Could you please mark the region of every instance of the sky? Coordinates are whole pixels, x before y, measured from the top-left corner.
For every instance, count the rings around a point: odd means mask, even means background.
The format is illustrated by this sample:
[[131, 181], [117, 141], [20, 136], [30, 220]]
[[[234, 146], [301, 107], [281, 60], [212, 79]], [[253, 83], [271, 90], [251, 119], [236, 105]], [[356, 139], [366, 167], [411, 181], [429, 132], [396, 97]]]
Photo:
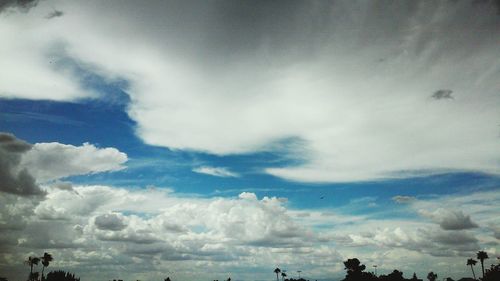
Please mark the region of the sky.
[[22, 264], [29, 257], [52, 253], [54, 260], [45, 271], [60, 269], [71, 271], [84, 280], [162, 280], [168, 276], [173, 280], [274, 280], [274, 267], [313, 280], [341, 280], [345, 274], [342, 261], [356, 257], [371, 270], [385, 275], [397, 267], [408, 279], [415, 271], [421, 279], [430, 271], [455, 278], [473, 276], [465, 261], [481, 249], [491, 256], [484, 264], [496, 263], [500, 252], [500, 6], [498, 1], [128, 1], [1, 1], [0, 11], [0, 276], [13, 280], [25, 280], [30, 268]]

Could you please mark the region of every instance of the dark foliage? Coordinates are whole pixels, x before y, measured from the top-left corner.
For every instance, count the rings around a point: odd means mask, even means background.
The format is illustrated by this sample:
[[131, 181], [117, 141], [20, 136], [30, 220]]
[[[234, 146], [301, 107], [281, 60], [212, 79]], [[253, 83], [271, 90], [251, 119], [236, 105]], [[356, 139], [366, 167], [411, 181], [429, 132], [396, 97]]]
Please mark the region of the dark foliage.
[[80, 278], [75, 277], [75, 275], [71, 273], [60, 270], [56, 271], [53, 271], [47, 274], [46, 280], [44, 281], [80, 281]]
[[500, 265], [491, 265], [490, 269], [487, 269], [484, 276], [483, 281], [496, 281], [500, 280]]

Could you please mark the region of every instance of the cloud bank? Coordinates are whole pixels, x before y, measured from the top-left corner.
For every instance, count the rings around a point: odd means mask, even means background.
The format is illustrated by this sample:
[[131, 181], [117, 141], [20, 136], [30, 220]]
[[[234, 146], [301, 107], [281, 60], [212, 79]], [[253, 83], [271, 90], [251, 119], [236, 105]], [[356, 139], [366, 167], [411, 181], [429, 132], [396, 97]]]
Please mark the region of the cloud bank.
[[[467, 268], [462, 266], [464, 257], [473, 256], [477, 250], [497, 241], [491, 227], [499, 223], [497, 216], [500, 199], [498, 191], [478, 192], [465, 195], [449, 195], [402, 205], [404, 209], [417, 215], [407, 219], [373, 217], [369, 215], [353, 215], [347, 210], [332, 208], [325, 210], [295, 210], [282, 199], [274, 197], [258, 197], [252, 192], [243, 192], [236, 198], [206, 198], [184, 197], [166, 190], [156, 189], [129, 190], [107, 186], [77, 186], [72, 190], [47, 187], [47, 196], [39, 202], [32, 202], [21, 196], [0, 197], [0, 228], [10, 230], [0, 232], [2, 247], [0, 272], [16, 272], [16, 268], [25, 269], [19, 262], [25, 255], [43, 250], [57, 253], [57, 259], [52, 266], [74, 271], [88, 279], [117, 276], [116, 264], [128, 265], [118, 271], [137, 279], [157, 279], [168, 270], [174, 268], [178, 279], [191, 279], [209, 275], [212, 279], [232, 273], [242, 279], [266, 278], [270, 264], [286, 268], [299, 268], [318, 278], [328, 278], [343, 274], [342, 260], [355, 256], [368, 263], [378, 263], [381, 270], [391, 270], [396, 267], [405, 271], [417, 268], [419, 276], [427, 272], [426, 264], [440, 262], [447, 264], [458, 275], [467, 274]], [[419, 208], [425, 207], [433, 214], [442, 214], [441, 206], [455, 210], [465, 205], [477, 226], [445, 229], [439, 224], [442, 220], [431, 221], [419, 216]], [[490, 254], [498, 254], [498, 245], [487, 249]], [[204, 267], [204, 272], [192, 272], [195, 265]], [[484, 205], [497, 206], [484, 209]], [[443, 215], [444, 220], [448, 220], [449, 215]]]

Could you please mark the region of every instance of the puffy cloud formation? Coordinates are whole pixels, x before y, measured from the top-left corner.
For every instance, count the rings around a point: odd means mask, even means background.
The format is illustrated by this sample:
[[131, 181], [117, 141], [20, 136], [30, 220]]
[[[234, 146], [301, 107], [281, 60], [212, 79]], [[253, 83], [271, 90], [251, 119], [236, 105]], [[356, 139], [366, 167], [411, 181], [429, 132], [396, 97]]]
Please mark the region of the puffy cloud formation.
[[[120, 170], [124, 168], [123, 163], [127, 161], [127, 155], [114, 148], [98, 148], [93, 145], [85, 143], [80, 147], [58, 143], [37, 143], [33, 145], [17, 138], [12, 134], [0, 132], [0, 192], [8, 193], [22, 196], [43, 195], [46, 193], [35, 182], [43, 182], [60, 179], [69, 176]], [[71, 183], [58, 181], [54, 185], [54, 187], [66, 190], [72, 190]]]
[[239, 177], [239, 174], [233, 172], [226, 168], [222, 167], [216, 167], [203, 166], [195, 168], [191, 171], [198, 173], [210, 175], [218, 177]]
[[[297, 166], [270, 167], [264, 171], [273, 175], [297, 181], [330, 182], [369, 180], [454, 170], [479, 171], [498, 174], [500, 153], [497, 124], [491, 120], [499, 120], [497, 75], [500, 31], [496, 9], [491, 1], [469, 1], [392, 2], [361, 2], [351, 1], [286, 3], [286, 8], [280, 3], [269, 2], [257, 4], [237, 1], [204, 3], [151, 1], [146, 5], [138, 3], [43, 1], [28, 13], [11, 13], [0, 18], [0, 35], [8, 44], [1, 44], [0, 96], [36, 99], [77, 100], [83, 97], [96, 97], [65, 64], [68, 60], [106, 79], [123, 78], [131, 86], [124, 90], [132, 97], [127, 114], [138, 123], [137, 133], [146, 143], [177, 149], [194, 150], [223, 155], [272, 150], [290, 140], [299, 140], [299, 147], [287, 151], [292, 157], [304, 160]], [[44, 18], [54, 7], [66, 12], [65, 16], [49, 21]], [[434, 100], [452, 98], [453, 103]], [[30, 76], [30, 83], [23, 82]]]
[[126, 225], [123, 220], [123, 217], [118, 214], [106, 214], [98, 216], [95, 219], [95, 225], [96, 225], [98, 229], [104, 230], [108, 230], [117, 231], [124, 229]]
[[0, 132], [0, 191], [3, 192], [24, 196], [37, 195], [42, 195], [43, 191], [36, 185], [34, 177], [30, 174], [26, 168], [22, 168], [20, 165], [22, 155], [29, 151], [32, 147], [31, 145], [21, 140], [17, 139], [14, 135]]
[[36, 143], [22, 158], [21, 165], [29, 170], [37, 180], [41, 182], [64, 178], [69, 176], [120, 170], [124, 168], [122, 164], [127, 161], [127, 155], [114, 148], [98, 148], [91, 144], [85, 143], [81, 146], [75, 146], [53, 142], [51, 143]]
[[469, 215], [465, 215], [462, 211], [448, 210], [440, 208], [432, 212], [425, 210], [420, 210], [420, 213], [425, 216], [430, 218], [439, 224], [442, 229], [447, 230], [460, 230], [474, 228], [478, 227], [478, 225], [472, 221]]
[[[32, 202], [25, 198], [13, 195], [0, 199], [0, 229], [0, 240], [2, 244], [0, 272], [15, 272], [20, 260], [31, 252], [48, 251], [58, 255], [54, 265], [78, 272], [87, 279], [94, 279], [98, 276], [116, 276], [116, 264], [127, 265], [121, 272], [137, 279], [158, 279], [165, 272], [174, 268], [179, 280], [194, 275], [217, 277], [232, 272], [242, 279], [264, 278], [269, 274], [269, 265], [301, 269], [318, 278], [327, 278], [343, 274], [342, 260], [355, 256], [369, 264], [377, 262], [381, 270], [426, 268], [426, 263], [449, 262], [451, 270], [459, 275], [467, 269], [462, 266], [464, 256], [471, 256], [479, 249], [496, 240], [490, 232], [478, 227], [467, 230], [444, 230], [419, 216], [415, 206], [435, 210], [442, 206], [455, 209], [464, 205], [480, 226], [498, 225], [499, 221], [494, 215], [498, 208], [483, 209], [483, 205], [500, 206], [500, 195], [494, 191], [473, 193], [467, 196], [457, 195], [437, 197], [400, 206], [416, 213], [412, 219], [373, 217], [366, 215], [350, 216], [351, 210], [333, 208], [326, 210], [295, 210], [278, 198], [259, 197], [249, 192], [242, 193], [236, 198], [208, 198], [182, 197], [168, 190], [157, 189], [129, 190], [105, 186], [74, 186], [72, 190], [49, 187], [47, 196], [40, 202]], [[192, 266], [203, 266], [203, 273], [193, 273]], [[495, 254], [497, 245], [488, 252]]]

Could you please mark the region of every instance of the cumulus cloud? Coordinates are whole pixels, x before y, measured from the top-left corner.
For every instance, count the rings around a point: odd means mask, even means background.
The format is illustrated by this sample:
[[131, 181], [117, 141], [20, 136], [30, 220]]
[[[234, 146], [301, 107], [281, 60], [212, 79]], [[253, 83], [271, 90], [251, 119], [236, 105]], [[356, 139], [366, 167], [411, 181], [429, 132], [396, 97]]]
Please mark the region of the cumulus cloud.
[[393, 227], [387, 226], [381, 229], [371, 230], [367, 232], [348, 235], [349, 239], [342, 242], [355, 247], [365, 247], [370, 245], [374, 245], [378, 247], [401, 248], [408, 250], [422, 253], [437, 257], [448, 256], [446, 257], [471, 255], [479, 248], [479, 240], [471, 233], [463, 231], [457, 231], [451, 234], [447, 231], [421, 224], [418, 228], [413, 227], [403, 226]]
[[416, 198], [412, 196], [397, 195], [397, 196], [392, 197], [392, 200], [397, 203], [401, 204], [405, 204], [410, 203], [415, 200], [416, 200]]
[[237, 173], [233, 172], [226, 168], [222, 167], [216, 167], [202, 166], [200, 167], [195, 168], [191, 171], [198, 173], [210, 175], [218, 177], [238, 177], [241, 176]]
[[241, 193], [240, 193], [238, 197], [241, 199], [253, 200], [257, 200], [257, 197], [255, 193], [249, 192], [243, 192]]
[[38, 143], [34, 145], [30, 151], [23, 155], [21, 165], [29, 170], [37, 180], [41, 182], [64, 178], [69, 176], [80, 175], [110, 171], [115, 171], [125, 168], [122, 164], [127, 161], [127, 155], [114, 148], [98, 148], [90, 143], [85, 143], [81, 146], [75, 146], [53, 142], [51, 143]]
[[[52, 10], [48, 2], [41, 3], [29, 13], [42, 19], [18, 13], [1, 19], [0, 36], [8, 43], [0, 47], [1, 60], [7, 67], [0, 69], [0, 96], [36, 99], [71, 100], [96, 96], [80, 85], [74, 73], [50, 66], [48, 51], [57, 43], [64, 42], [65, 55], [107, 79], [120, 77], [131, 85], [126, 91], [132, 98], [127, 114], [137, 123], [137, 135], [147, 143], [176, 149], [193, 150], [222, 155], [249, 153], [276, 149], [276, 144], [292, 139], [300, 140], [301, 147], [287, 152], [295, 159], [305, 160], [295, 166], [268, 167], [267, 173], [292, 180], [318, 182], [340, 182], [411, 176], [446, 171], [479, 171], [498, 174], [499, 145], [496, 125], [490, 120], [498, 120], [496, 62], [499, 46], [495, 40], [500, 34], [493, 4], [473, 5], [471, 1], [419, 3], [390, 2], [382, 9], [372, 2], [363, 3], [361, 10], [353, 2], [292, 4], [285, 10], [279, 4], [265, 3], [254, 9], [251, 17], [234, 16], [248, 13], [247, 4], [209, 2], [202, 4], [151, 2], [146, 5], [131, 2], [118, 5], [81, 2], [61, 2], [60, 9], [74, 16], [48, 21], [42, 17]], [[456, 100], [452, 103], [430, 102], [425, 93], [437, 93], [438, 98], [452, 97], [443, 86], [453, 88]], [[31, 83], [23, 83], [26, 76], [32, 77]], [[376, 62], [379, 57], [387, 58], [383, 63]]]
[[123, 229], [127, 226], [126, 225], [123, 220], [123, 217], [117, 214], [106, 214], [98, 216], [95, 219], [95, 225], [96, 225], [98, 229], [105, 230], [118, 231]]
[[452, 210], [448, 210], [441, 208], [434, 211], [420, 210], [420, 214], [430, 218], [440, 225], [441, 228], [445, 230], [458, 230], [469, 229], [478, 227], [478, 225], [472, 221], [470, 215], [466, 215], [461, 211]]
[[[425, 264], [425, 260], [437, 261], [444, 257], [461, 260], [463, 256], [471, 256], [483, 245], [491, 241], [491, 237], [486, 237], [481, 229], [455, 230], [445, 230], [428, 221], [419, 218], [399, 220], [384, 216], [369, 216], [345, 214], [345, 209], [337, 208], [329, 210], [295, 210], [276, 197], [257, 198], [253, 193], [243, 192], [236, 198], [207, 198], [183, 197], [170, 190], [156, 189], [141, 189], [129, 190], [106, 186], [76, 186], [73, 192], [58, 188], [48, 188], [46, 198], [40, 203], [27, 202], [27, 198], [8, 194], [9, 198], [0, 196], [0, 230], [0, 236], [2, 253], [13, 254], [25, 249], [26, 253], [46, 249], [57, 252], [59, 261], [71, 268], [70, 262], [78, 262], [78, 268], [94, 267], [100, 264], [100, 272], [114, 273], [114, 265], [130, 262], [130, 275], [138, 278], [147, 272], [152, 275], [175, 266], [181, 275], [194, 272], [189, 268], [201, 262], [208, 271], [235, 269], [248, 280], [255, 276], [255, 268], [265, 268], [274, 263], [286, 264], [288, 268], [299, 267], [325, 277], [342, 272], [344, 267], [337, 267], [347, 256], [356, 256], [368, 262], [379, 259], [367, 253], [379, 252], [383, 256], [389, 250], [411, 258], [413, 264]], [[419, 207], [464, 205], [481, 225], [493, 225], [494, 215], [500, 198], [497, 192], [479, 192], [461, 196], [445, 196], [428, 200], [422, 199], [406, 206], [412, 209], [414, 204]], [[14, 259], [2, 264], [2, 268], [13, 268], [18, 261]], [[395, 258], [390, 261], [390, 266], [400, 266]], [[95, 277], [91, 271], [86, 271], [86, 277]], [[485, 203], [494, 208], [481, 209]], [[250, 265], [253, 271], [246, 272]]]
[[20, 166], [22, 156], [28, 152], [33, 147], [26, 142], [16, 138], [14, 135], [6, 133], [0, 133], [0, 191], [24, 196], [37, 195], [42, 195], [44, 193], [35, 182], [35, 178], [30, 173], [27, 169]]

